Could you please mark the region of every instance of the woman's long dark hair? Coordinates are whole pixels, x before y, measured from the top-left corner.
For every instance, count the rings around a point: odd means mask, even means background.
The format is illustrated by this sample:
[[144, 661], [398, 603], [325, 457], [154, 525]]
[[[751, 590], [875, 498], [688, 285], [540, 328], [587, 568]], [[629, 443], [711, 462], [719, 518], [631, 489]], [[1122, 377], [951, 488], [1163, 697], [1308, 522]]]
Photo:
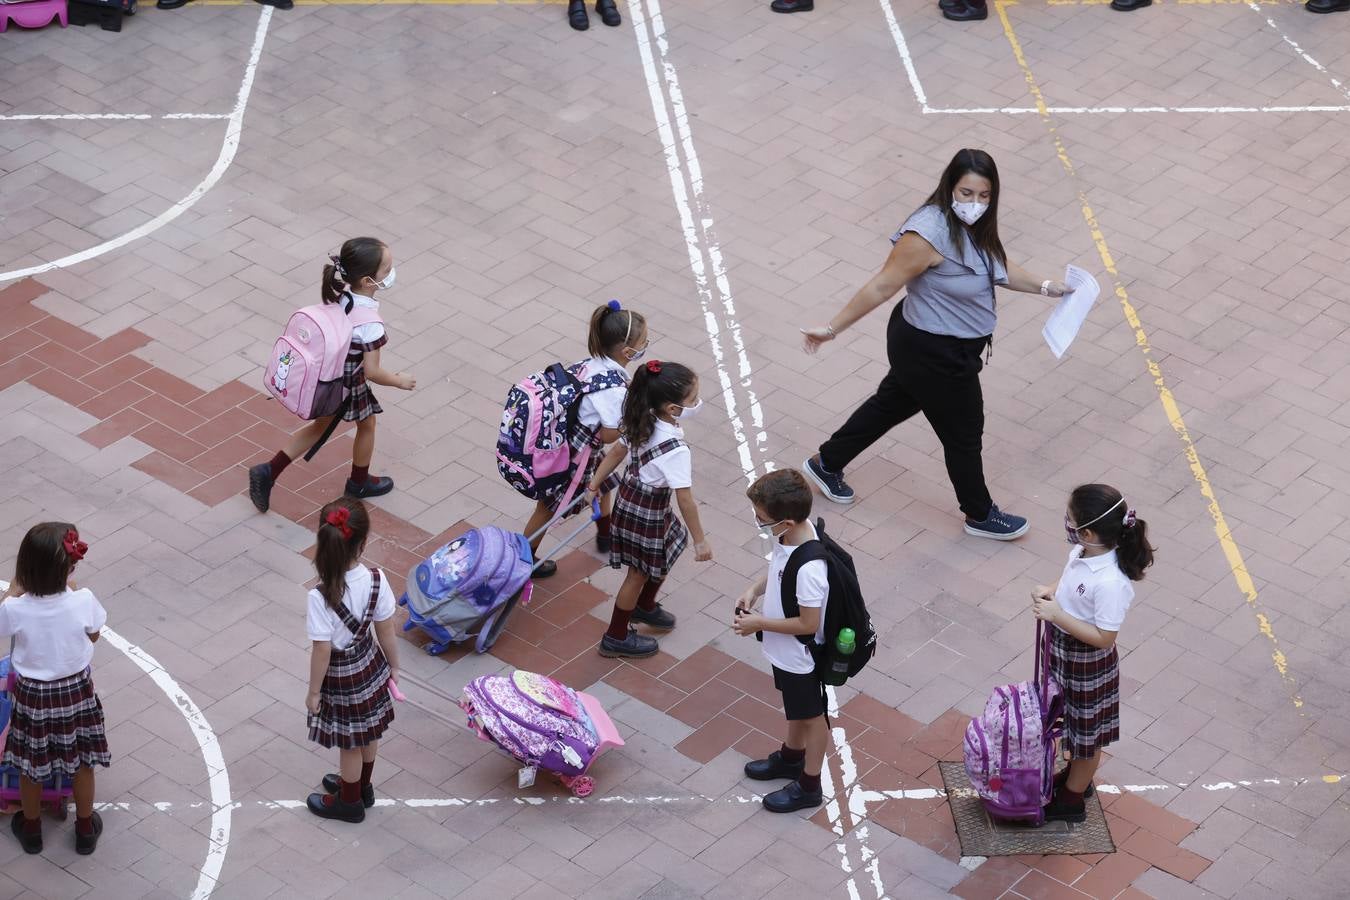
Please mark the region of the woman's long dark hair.
[[[369, 517], [364, 504], [359, 500], [343, 497], [326, 504], [320, 512], [320, 523], [317, 531], [314, 563], [320, 579], [318, 588], [328, 607], [337, 613], [341, 610], [346, 589], [346, 573], [360, 557], [364, 549], [369, 531]], [[346, 510], [346, 522], [340, 525], [329, 523], [330, 513]], [[344, 524], [350, 535], [344, 534]]]
[[[994, 259], [1006, 267], [1007, 256], [998, 234], [997, 218], [1000, 189], [999, 175], [993, 158], [985, 151], [967, 148], [959, 151], [944, 170], [937, 188], [924, 204], [937, 207], [945, 216], [952, 244], [959, 249], [963, 246], [962, 233], [969, 233], [973, 244], [984, 256]], [[989, 208], [974, 225], [968, 226], [957, 217], [952, 209], [952, 202], [957, 183], [967, 174], [975, 174], [988, 180], [991, 185]]]
[[357, 237], [345, 241], [337, 256], [330, 258], [330, 263], [324, 266], [321, 287], [322, 300], [326, 304], [338, 302], [347, 287], [358, 284], [365, 277], [374, 278], [382, 262], [386, 244], [374, 237]]
[[1086, 523], [1084, 527], [1092, 532], [1107, 547], [1116, 549], [1118, 566], [1131, 581], [1143, 580], [1145, 569], [1154, 563], [1154, 548], [1148, 543], [1146, 522], [1142, 518], [1128, 516], [1131, 512], [1118, 490], [1105, 484], [1084, 484], [1073, 490], [1067, 507], [1073, 524]]
[[624, 401], [621, 429], [631, 449], [636, 450], [652, 438], [659, 411], [667, 404], [682, 405], [696, 379], [692, 370], [681, 364], [666, 361], [652, 360], [638, 367]]

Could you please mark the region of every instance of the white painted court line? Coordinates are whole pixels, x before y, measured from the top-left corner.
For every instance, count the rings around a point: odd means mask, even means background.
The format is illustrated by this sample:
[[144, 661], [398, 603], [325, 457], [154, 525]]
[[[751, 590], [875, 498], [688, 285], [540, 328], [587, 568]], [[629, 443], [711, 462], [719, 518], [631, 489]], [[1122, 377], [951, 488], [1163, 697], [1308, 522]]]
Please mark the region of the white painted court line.
[[1272, 18], [1268, 16], [1257, 2], [1247, 2], [1248, 7], [1263, 17], [1268, 26], [1272, 29], [1304, 60], [1329, 79], [1330, 83], [1342, 94], [1350, 99], [1350, 88], [1341, 80], [1336, 77], [1324, 66], [1305, 51], [1276, 24]]
[[[1164, 114], [1233, 114], [1350, 113], [1350, 105], [1266, 106], [1159, 106], [1077, 106], [1047, 107], [1047, 113], [1066, 115]], [[1040, 115], [1038, 107], [973, 107], [951, 108], [930, 106], [913, 59], [890, 0], [878, 0], [907, 76], [913, 95], [924, 115], [976, 115], [987, 114]], [[1328, 77], [1338, 90], [1350, 97], [1350, 90], [1278, 28], [1270, 17], [1265, 20], [1303, 58]], [[1246, 0], [1248, 6], [1265, 15], [1257, 3]]]
[[156, 114], [104, 113], [66, 113], [64, 114], [8, 114], [0, 115], [0, 121], [100, 121], [104, 120], [123, 121], [139, 121], [156, 119], [165, 120], [211, 120], [230, 119], [231, 113], [178, 113]]
[[243, 119], [273, 10], [272, 6], [263, 6], [257, 24], [253, 43], [237, 96], [235, 107], [229, 115], [224, 138], [218, 158], [209, 173], [181, 200], [149, 221], [123, 234], [92, 247], [47, 263], [0, 273], [0, 283], [32, 276], [77, 264], [98, 257], [155, 232], [176, 219], [193, 206], [218, 182], [232, 163], [237, 151], [242, 131]]
[[[674, 198], [700, 300], [706, 329], [746, 482], [753, 481], [759, 469], [755, 458], [764, 454], [767, 437], [761, 405], [753, 388], [751, 364], [745, 347], [721, 248], [716, 236], [713, 216], [704, 194], [703, 177], [676, 68], [671, 58], [659, 0], [629, 0], [628, 6]], [[843, 836], [866, 814], [864, 805], [846, 827], [831, 772], [828, 766], [822, 770], [822, 787], [833, 832], [841, 838], [837, 843], [843, 871], [853, 877], [855, 871]], [[723, 332], [728, 333], [735, 352], [739, 387], [744, 393], [755, 434], [752, 445], [738, 410], [737, 391], [727, 367], [722, 341]], [[856, 834], [864, 860], [864, 870], [870, 873], [877, 898], [886, 896], [877, 865], [866, 843], [866, 830], [859, 828]], [[842, 759], [853, 760], [844, 729], [834, 728], [833, 736]], [[861, 900], [855, 876], [847, 884], [850, 900]], [[856, 779], [856, 773], [844, 772], [843, 791]], [[762, 471], [771, 471], [773, 462], [763, 459]], [[847, 805], [852, 813], [853, 798]]]

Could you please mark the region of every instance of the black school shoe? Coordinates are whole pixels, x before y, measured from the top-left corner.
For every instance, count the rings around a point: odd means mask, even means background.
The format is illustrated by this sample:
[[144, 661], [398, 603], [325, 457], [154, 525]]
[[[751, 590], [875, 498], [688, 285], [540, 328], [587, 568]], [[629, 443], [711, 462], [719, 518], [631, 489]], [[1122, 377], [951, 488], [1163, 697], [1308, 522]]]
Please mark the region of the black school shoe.
[[361, 802], [345, 803], [335, 794], [319, 793], [311, 793], [307, 799], [307, 806], [312, 813], [322, 818], [340, 820], [355, 824], [363, 821], [365, 817], [365, 808]]
[[[1065, 768], [1053, 777], [1053, 791], [1056, 793], [1062, 790], [1066, 787], [1069, 773], [1069, 769]], [[1093, 784], [1090, 781], [1083, 793], [1084, 800], [1094, 795], [1095, 791]]]
[[103, 828], [100, 814], [95, 810], [91, 815], [92, 832], [87, 835], [82, 835], [77, 831], [75, 838], [75, 848], [78, 855], [89, 855], [94, 852]]
[[576, 30], [583, 31], [589, 29], [589, 20], [586, 8], [585, 0], [570, 0], [568, 11], [568, 20], [571, 27]]
[[24, 829], [25, 817], [21, 810], [14, 812], [12, 817], [11, 828], [26, 854], [39, 854], [43, 848], [43, 838], [40, 830], [35, 833], [30, 833]]
[[618, 658], [639, 659], [653, 656], [659, 651], [659, 645], [657, 640], [651, 637], [637, 634], [635, 629], [630, 628], [627, 637], [622, 641], [614, 639], [607, 632], [602, 638], [598, 651], [602, 657], [611, 658]]
[[185, 5], [190, 0], [157, 0], [156, 7], [161, 10], [170, 10], [179, 8]]
[[254, 0], [261, 5], [272, 6], [280, 10], [289, 10], [293, 8], [294, 4], [293, 0]]
[[1112, 9], [1119, 11], [1130, 11], [1146, 7], [1151, 5], [1152, 0], [1112, 0], [1110, 5]]
[[261, 512], [266, 513], [270, 506], [270, 495], [275, 481], [272, 475], [270, 463], [262, 463], [249, 468], [249, 496], [256, 508]]
[[597, 0], [595, 7], [596, 11], [601, 17], [602, 22], [607, 26], [614, 27], [621, 25], [622, 20], [614, 1], [615, 0]]
[[817, 807], [823, 803], [823, 793], [819, 791], [813, 792], [806, 792], [801, 786], [799, 782], [794, 780], [784, 787], [765, 796], [762, 801], [764, 808], [772, 812], [781, 813], [793, 812], [798, 810]]
[[531, 575], [531, 579], [540, 579], [552, 577], [557, 574], [557, 565], [555, 561], [551, 560], [545, 560], [536, 566]]
[[1350, 0], [1309, 0], [1305, 5], [1305, 9], [1311, 12], [1323, 14], [1337, 12], [1350, 11]]
[[[331, 773], [324, 776], [321, 783], [324, 791], [331, 795], [337, 795], [340, 789], [340, 776], [336, 773]], [[367, 809], [374, 807], [375, 799], [372, 784], [364, 784], [361, 790], [361, 799], [363, 807]]]
[[987, 1], [983, 0], [976, 2], [966, 1], [951, 9], [943, 9], [943, 16], [947, 19], [954, 21], [975, 21], [987, 19], [988, 15]]
[[774, 0], [770, 5], [772, 11], [780, 13], [787, 13], [811, 11], [815, 8], [813, 0]]
[[364, 499], [386, 495], [392, 492], [394, 488], [394, 483], [392, 478], [385, 476], [373, 476], [367, 478], [366, 482], [358, 483], [349, 478], [346, 483], [344, 492], [345, 496], [357, 499]]
[[746, 777], [757, 780], [796, 779], [802, 774], [804, 767], [804, 761], [788, 762], [782, 759], [781, 750], [775, 750], [765, 759], [752, 761], [745, 764], [744, 769]]
[[674, 629], [676, 622], [675, 615], [665, 610], [658, 602], [653, 610], [644, 610], [639, 607], [634, 609], [631, 615], [631, 620], [657, 629], [666, 630]]
[[1085, 804], [1081, 796], [1076, 800], [1069, 799], [1067, 790], [1055, 790], [1050, 803], [1044, 808], [1044, 816], [1047, 821], [1062, 821], [1072, 823], [1083, 823], [1086, 818], [1086, 811]]

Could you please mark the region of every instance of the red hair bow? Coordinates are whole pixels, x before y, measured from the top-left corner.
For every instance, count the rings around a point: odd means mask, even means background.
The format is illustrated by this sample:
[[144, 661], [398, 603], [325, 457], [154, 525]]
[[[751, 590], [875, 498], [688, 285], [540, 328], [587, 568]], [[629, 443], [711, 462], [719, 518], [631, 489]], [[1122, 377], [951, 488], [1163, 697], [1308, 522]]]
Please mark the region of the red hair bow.
[[88, 550], [88, 544], [80, 540], [77, 531], [71, 529], [66, 532], [63, 541], [63, 547], [68, 557], [73, 561], [78, 561], [84, 558]]
[[646, 363], [646, 367], [649, 373], [655, 375], [659, 375], [661, 371], [661, 362], [658, 360], [651, 360]]
[[326, 524], [333, 526], [339, 529], [344, 539], [351, 539], [353, 532], [349, 524], [350, 514], [350, 510], [344, 507], [340, 507], [329, 511], [325, 519]]

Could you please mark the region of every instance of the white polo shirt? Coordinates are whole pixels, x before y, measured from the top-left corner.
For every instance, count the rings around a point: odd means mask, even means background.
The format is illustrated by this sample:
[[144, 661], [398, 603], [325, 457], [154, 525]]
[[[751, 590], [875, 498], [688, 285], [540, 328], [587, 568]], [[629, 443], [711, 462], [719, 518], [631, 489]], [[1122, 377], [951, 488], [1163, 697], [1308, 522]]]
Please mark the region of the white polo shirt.
[[1059, 581], [1055, 599], [1064, 611], [1078, 620], [1091, 624], [1104, 631], [1118, 632], [1134, 597], [1134, 589], [1131, 582], [1120, 569], [1115, 549], [1095, 557], [1083, 557], [1085, 549], [1081, 544], [1073, 547]]
[[[787, 672], [798, 674], [809, 674], [814, 671], [814, 661], [808, 648], [794, 635], [763, 631], [762, 653], [772, 665]], [[798, 571], [796, 589], [798, 606], [820, 608], [821, 615], [815, 639], [816, 643], [824, 643], [825, 606], [829, 591], [827, 563], [823, 560], [813, 560], [802, 565]], [[763, 601], [763, 613], [766, 618], [786, 619], [782, 603], [781, 584], [785, 568], [792, 553], [799, 545], [786, 545], [779, 541], [774, 543]], [[818, 538], [814, 526], [808, 524], [811, 529], [811, 539]]]
[[0, 638], [14, 636], [12, 663], [14, 670], [23, 677], [40, 681], [56, 681], [84, 671], [92, 661], [94, 648], [89, 636], [100, 632], [106, 622], [107, 613], [89, 589], [66, 590], [60, 594], [49, 596], [20, 595], [0, 602]]
[[[372, 322], [354, 326], [352, 339], [353, 343], [372, 344], [385, 336], [386, 330], [383, 322]], [[353, 309], [358, 308], [373, 310], [379, 312], [379, 303], [374, 298], [348, 290], [344, 294], [353, 300]]]
[[[335, 649], [344, 649], [350, 646], [354, 637], [339, 615], [330, 608], [317, 587], [309, 591], [307, 599], [307, 635], [311, 641], [329, 641]], [[342, 601], [358, 624], [362, 621], [369, 603], [372, 580], [369, 568], [363, 564], [359, 564], [346, 572], [346, 591]], [[381, 583], [373, 617], [373, 622], [381, 622], [391, 617], [395, 613], [396, 601], [386, 575], [381, 569]]]
[[619, 362], [604, 356], [587, 358], [582, 380], [609, 371], [621, 372], [625, 378], [625, 385], [595, 391], [584, 395], [578, 406], [578, 422], [593, 432], [599, 428], [620, 429], [623, 407], [627, 392], [627, 372]]
[[690, 451], [684, 440], [684, 432], [680, 426], [657, 419], [652, 437], [638, 449], [639, 457], [654, 447], [672, 438], [681, 441], [681, 445], [642, 465], [639, 473], [640, 483], [652, 487], [668, 487], [674, 490], [692, 487], [692, 461]]

